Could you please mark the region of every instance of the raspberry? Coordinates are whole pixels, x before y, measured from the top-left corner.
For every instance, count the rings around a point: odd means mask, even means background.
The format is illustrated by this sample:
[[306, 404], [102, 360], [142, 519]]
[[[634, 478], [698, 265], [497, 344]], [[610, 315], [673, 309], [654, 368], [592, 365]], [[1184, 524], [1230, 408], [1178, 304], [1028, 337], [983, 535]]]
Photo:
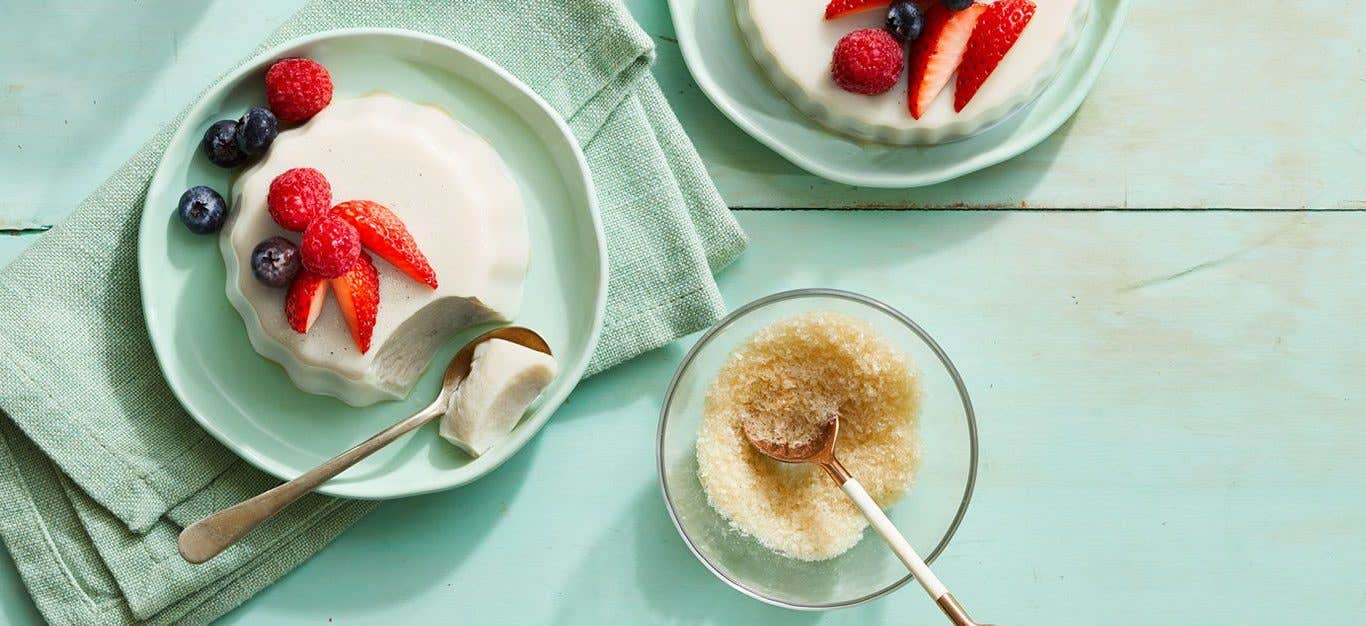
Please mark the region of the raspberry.
[[361, 245], [358, 231], [353, 225], [337, 216], [329, 215], [322, 215], [311, 221], [303, 233], [300, 248], [304, 268], [313, 273], [326, 278], [336, 278], [348, 272], [361, 255]]
[[331, 186], [322, 173], [314, 168], [291, 168], [276, 177], [270, 184], [267, 201], [270, 215], [282, 228], [293, 231], [303, 231], [313, 218], [325, 211], [331, 206]]
[[904, 65], [904, 55], [901, 44], [891, 34], [881, 29], [863, 29], [846, 34], [835, 46], [831, 67], [831, 76], [842, 89], [856, 94], [875, 95], [888, 91], [897, 83]]
[[278, 61], [269, 68], [265, 78], [267, 98], [270, 107], [280, 121], [293, 123], [307, 120], [327, 106], [332, 99], [333, 85], [328, 71], [320, 64], [309, 59], [295, 58]]

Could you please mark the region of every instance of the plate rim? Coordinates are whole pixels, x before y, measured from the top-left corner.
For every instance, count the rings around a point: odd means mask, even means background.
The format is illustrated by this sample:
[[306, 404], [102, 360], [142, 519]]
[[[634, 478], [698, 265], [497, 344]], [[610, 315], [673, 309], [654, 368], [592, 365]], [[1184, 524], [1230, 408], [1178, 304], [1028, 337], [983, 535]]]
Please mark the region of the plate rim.
[[[779, 139], [741, 110], [712, 79], [707, 64], [700, 60], [692, 24], [683, 18], [682, 0], [667, 0], [671, 18], [684, 62], [689, 74], [709, 101], [728, 119], [749, 136], [808, 173], [842, 184], [874, 188], [916, 188], [946, 182], [1006, 161], [1034, 147], [1053, 134], [1074, 114], [1091, 90], [1102, 69], [1113, 52], [1127, 15], [1132, 0], [1115, 0], [1115, 14], [1077, 85], [1060, 106], [1029, 131], [954, 164], [940, 169], [899, 174], [860, 174], [848, 172], [826, 164], [824, 158], [806, 153]], [[823, 128], [811, 128], [813, 132], [839, 137], [836, 133]], [[891, 146], [892, 149], [923, 149], [927, 146]], [[787, 100], [769, 84], [779, 99]], [[806, 116], [794, 107], [794, 111], [805, 120]], [[699, 0], [687, 0], [694, 7]], [[741, 48], [748, 49], [741, 41]]]
[[[214, 423], [194, 411], [180, 374], [170, 367], [162, 346], [175, 345], [158, 330], [160, 317], [154, 312], [147, 280], [153, 261], [149, 245], [158, 224], [158, 209], [152, 206], [151, 190], [165, 187], [172, 170], [171, 149], [185, 142], [194, 129], [190, 123], [204, 116], [208, 103], [269, 61], [290, 50], [327, 40], [369, 36], [381, 36], [412, 40], [445, 48], [486, 68], [539, 109], [554, 126], [561, 140], [568, 146], [586, 198], [586, 212], [594, 234], [598, 270], [591, 325], [583, 356], [560, 375], [573, 381], [554, 394], [543, 398], [537, 415], [520, 425], [507, 442], [491, 455], [494, 459], [478, 471], [455, 474], [457, 478], [414, 489], [374, 489], [372, 480], [338, 486], [329, 481], [315, 490], [320, 493], [357, 500], [383, 500], [438, 492], [465, 485], [487, 475], [514, 456], [536, 435], [583, 378], [599, 341], [604, 324], [609, 273], [609, 259], [596, 189], [583, 149], [563, 117], [529, 86], [487, 57], [465, 45], [449, 39], [410, 29], [379, 27], [349, 27], [321, 31], [285, 41], [248, 58], [203, 91], [177, 122], [178, 126], [170, 136], [146, 188], [138, 223], [137, 274], [144, 325], [158, 366], [170, 392], [190, 417], [227, 449], [256, 468], [284, 481], [303, 473], [286, 471], [282, 463], [264, 456], [235, 441]], [[562, 176], [569, 173], [560, 167]]]

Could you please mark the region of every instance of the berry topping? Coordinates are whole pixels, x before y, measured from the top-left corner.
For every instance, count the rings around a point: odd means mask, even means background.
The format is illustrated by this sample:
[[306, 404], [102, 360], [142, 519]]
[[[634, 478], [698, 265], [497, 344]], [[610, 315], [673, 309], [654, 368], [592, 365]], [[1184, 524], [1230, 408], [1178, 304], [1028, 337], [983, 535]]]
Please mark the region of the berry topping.
[[873, 95], [883, 93], [892, 88], [898, 80], [904, 64], [904, 55], [901, 44], [889, 33], [880, 29], [863, 29], [846, 34], [836, 45], [831, 66], [831, 76], [842, 89], [856, 94]]
[[827, 6], [825, 14], [825, 20], [832, 20], [856, 13], [887, 7], [888, 0], [831, 0]]
[[219, 193], [206, 186], [194, 186], [185, 191], [179, 199], [177, 210], [180, 219], [190, 231], [196, 234], [206, 234], [218, 231], [226, 220], [228, 210], [225, 202]]
[[277, 288], [288, 286], [300, 272], [301, 262], [298, 249], [294, 243], [282, 237], [276, 236], [264, 240], [255, 247], [251, 256], [251, 265], [254, 276], [263, 284]]
[[368, 254], [361, 253], [359, 259], [347, 273], [331, 281], [342, 313], [350, 329], [355, 343], [362, 354], [368, 351], [370, 345], [379, 305], [379, 278], [377, 270]]
[[918, 5], [913, 2], [903, 0], [893, 3], [889, 9], [886, 24], [886, 29], [903, 42], [915, 41], [921, 34], [924, 24], [924, 15]]
[[238, 120], [237, 125], [236, 143], [241, 152], [248, 156], [255, 156], [265, 153], [278, 134], [278, 125], [276, 117], [270, 110], [260, 107], [252, 107]]
[[314, 219], [304, 230], [300, 247], [303, 265], [308, 271], [319, 275], [324, 278], [336, 278], [346, 273], [356, 262], [361, 253], [361, 244], [357, 229], [345, 220], [329, 215], [321, 215]]
[[967, 8], [975, 2], [975, 0], [943, 0], [942, 5], [951, 11], [961, 11]]
[[220, 167], [230, 168], [241, 164], [247, 158], [238, 147], [236, 142], [237, 122], [232, 120], [220, 120], [211, 125], [204, 134], [201, 145], [203, 151], [209, 161]]
[[305, 121], [322, 110], [330, 103], [333, 93], [333, 84], [326, 68], [313, 60], [301, 58], [279, 60], [267, 70], [265, 79], [267, 99], [270, 107], [282, 122], [292, 123]]
[[274, 221], [285, 229], [293, 231], [303, 231], [312, 219], [326, 211], [331, 204], [331, 187], [324, 175], [315, 168], [292, 168], [276, 177], [270, 184], [267, 201], [269, 212]]
[[290, 327], [298, 333], [307, 333], [320, 314], [330, 281], [304, 269], [291, 284], [285, 300], [285, 314]]
[[1029, 0], [998, 0], [986, 9], [979, 19], [969, 41], [957, 74], [954, 103], [955, 111], [961, 111], [975, 95], [1017, 40], [1034, 15], [1036, 5]]
[[392, 211], [376, 202], [360, 200], [344, 202], [332, 208], [331, 213], [353, 225], [359, 233], [361, 244], [413, 279], [434, 289], [439, 285], [434, 271], [404, 224]]
[[920, 119], [953, 75], [962, 59], [970, 37], [979, 18], [986, 7], [980, 4], [973, 4], [964, 10], [955, 12], [940, 5], [931, 5], [926, 14], [923, 34], [916, 42], [911, 53], [909, 91], [909, 109], [913, 118]]

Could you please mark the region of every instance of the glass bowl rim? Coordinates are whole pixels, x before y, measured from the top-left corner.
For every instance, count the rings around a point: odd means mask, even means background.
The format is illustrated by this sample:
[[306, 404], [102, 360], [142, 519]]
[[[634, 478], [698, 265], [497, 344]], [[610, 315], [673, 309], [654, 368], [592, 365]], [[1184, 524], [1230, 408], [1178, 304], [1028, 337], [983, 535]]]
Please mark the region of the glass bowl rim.
[[705, 332], [687, 352], [669, 383], [663, 400], [656, 440], [657, 473], [664, 502], [672, 523], [689, 550], [712, 574], [743, 594], [771, 605], [802, 611], [821, 611], [855, 606], [886, 596], [915, 578], [910, 573], [887, 586], [864, 596], [841, 602], [814, 604], [788, 602], [762, 593], [727, 575], [698, 548], [683, 526], [675, 509], [665, 476], [664, 441], [671, 403], [683, 376], [700, 352], [715, 336], [738, 320], [759, 309], [784, 301], [813, 297], [835, 298], [861, 304], [888, 315], [909, 329], [932, 350], [954, 382], [964, 409], [969, 435], [969, 471], [962, 498], [952, 521], [937, 545], [925, 557], [926, 563], [931, 563], [945, 550], [964, 518], [974, 491], [978, 466], [978, 437], [975, 413], [964, 381], [945, 351], [921, 326], [903, 313], [878, 299], [851, 291], [829, 288], [802, 288], [775, 293], [757, 299], [737, 308]]

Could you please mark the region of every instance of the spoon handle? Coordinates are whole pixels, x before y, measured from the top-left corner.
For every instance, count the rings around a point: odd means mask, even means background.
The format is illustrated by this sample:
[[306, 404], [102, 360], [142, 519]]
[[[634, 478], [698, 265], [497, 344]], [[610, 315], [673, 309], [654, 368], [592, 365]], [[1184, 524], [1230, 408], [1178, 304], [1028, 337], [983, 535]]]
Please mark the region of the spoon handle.
[[867, 492], [857, 479], [850, 478], [840, 486], [869, 521], [871, 525], [912, 573], [929, 595], [936, 600], [949, 591], [937, 577]]
[[[937, 603], [955, 626], [977, 626], [950, 593], [883, 511], [855, 478], [850, 476], [840, 484], [842, 489], [855, 504], [869, 521], [871, 525], [912, 573], [916, 579], [926, 591]], [[848, 472], [839, 467], [839, 471], [848, 477]]]
[[235, 543], [249, 532], [286, 507], [324, 483], [395, 440], [440, 416], [445, 412], [443, 401], [447, 397], [443, 394], [432, 405], [376, 434], [370, 438], [313, 469], [289, 481], [249, 499], [220, 511], [183, 529], [178, 538], [179, 552], [186, 561], [196, 564], [208, 561]]

